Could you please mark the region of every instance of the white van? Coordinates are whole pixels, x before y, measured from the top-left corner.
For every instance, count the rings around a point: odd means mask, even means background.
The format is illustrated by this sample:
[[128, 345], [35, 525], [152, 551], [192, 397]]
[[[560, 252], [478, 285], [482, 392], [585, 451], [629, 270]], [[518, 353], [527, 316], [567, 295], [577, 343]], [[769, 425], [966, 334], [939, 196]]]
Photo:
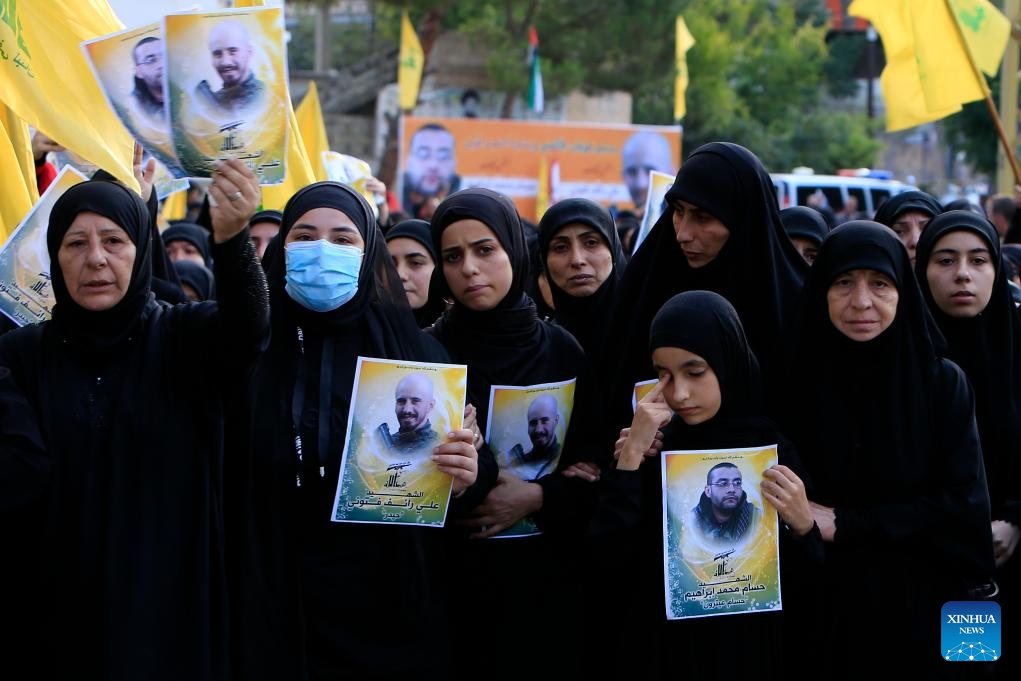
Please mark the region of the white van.
[[915, 186], [890, 179], [882, 179], [871, 177], [836, 175], [818, 175], [810, 173], [771, 173], [781, 209], [796, 205], [808, 205], [808, 197], [817, 192], [823, 192], [831, 209], [836, 212], [842, 209], [848, 196], [854, 195], [858, 200], [859, 210], [872, 217], [880, 205], [891, 196], [905, 191], [918, 189]]

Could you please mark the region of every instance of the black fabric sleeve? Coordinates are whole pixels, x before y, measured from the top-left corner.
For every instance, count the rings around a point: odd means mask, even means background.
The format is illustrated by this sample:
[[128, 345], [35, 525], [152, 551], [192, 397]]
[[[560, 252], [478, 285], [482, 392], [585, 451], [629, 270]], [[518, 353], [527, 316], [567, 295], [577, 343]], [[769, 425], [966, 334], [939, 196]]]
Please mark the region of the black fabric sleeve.
[[212, 251], [219, 317], [219, 327], [217, 335], [220, 356], [236, 367], [248, 367], [268, 345], [270, 330], [269, 294], [265, 275], [251, 241], [247, 227], [238, 234], [221, 244], [212, 242]]
[[926, 487], [920, 493], [904, 495], [899, 502], [859, 508], [837, 507], [835, 542], [851, 544], [861, 541], [874, 542], [878, 536], [887, 544], [915, 540], [923, 536], [938, 545], [965, 571], [992, 574], [991, 512], [980, 442], [974, 414], [974, 394], [962, 371], [953, 363], [943, 359], [934, 382], [930, 405], [935, 432], [931, 440], [932, 449]]

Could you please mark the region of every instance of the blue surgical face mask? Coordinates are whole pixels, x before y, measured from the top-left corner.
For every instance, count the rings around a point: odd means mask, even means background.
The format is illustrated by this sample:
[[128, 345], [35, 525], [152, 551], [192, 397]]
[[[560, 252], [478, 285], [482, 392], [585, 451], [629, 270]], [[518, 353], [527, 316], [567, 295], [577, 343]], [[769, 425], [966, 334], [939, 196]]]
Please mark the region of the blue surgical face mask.
[[307, 309], [318, 312], [328, 312], [339, 308], [351, 299], [358, 290], [358, 280], [363, 253], [362, 249], [352, 246], [334, 244], [324, 240], [291, 242], [285, 246], [286, 281], [285, 290], [292, 299]]

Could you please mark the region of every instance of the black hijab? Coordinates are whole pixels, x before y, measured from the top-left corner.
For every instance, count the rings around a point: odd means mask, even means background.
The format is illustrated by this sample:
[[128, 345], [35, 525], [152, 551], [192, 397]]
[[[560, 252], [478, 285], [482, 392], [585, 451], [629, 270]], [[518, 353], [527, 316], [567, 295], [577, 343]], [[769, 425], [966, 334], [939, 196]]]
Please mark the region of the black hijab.
[[182, 284], [191, 287], [198, 296], [196, 302], [211, 300], [215, 299], [215, 281], [214, 274], [209, 268], [190, 260], [181, 259], [173, 263], [175, 269]]
[[212, 268], [212, 261], [210, 243], [210, 232], [199, 224], [179, 221], [174, 223], [162, 232], [161, 237], [165, 245], [175, 241], [184, 241], [192, 245], [200, 252], [207, 267]]
[[[975, 390], [976, 412], [993, 509], [993, 519], [1004, 519], [1017, 524], [1021, 521], [1021, 505], [1018, 501], [1021, 462], [1018, 458], [1021, 445], [1021, 322], [1011, 297], [1001, 258], [998, 233], [988, 219], [969, 210], [957, 210], [938, 215], [929, 222], [919, 239], [917, 250], [916, 275], [926, 302], [948, 343], [948, 356], [964, 370]], [[935, 304], [927, 277], [927, 265], [941, 237], [956, 231], [967, 231], [978, 235], [985, 243], [996, 271], [989, 303], [977, 316], [968, 318], [950, 317]]]
[[805, 206], [791, 206], [780, 211], [780, 217], [783, 225], [789, 237], [798, 237], [812, 241], [818, 246], [831, 230], [822, 214], [813, 208]]
[[[546, 273], [554, 304], [553, 319], [571, 332], [598, 367], [602, 365], [599, 359], [606, 336], [606, 325], [615, 300], [615, 296], [627, 264], [614, 221], [608, 209], [593, 201], [582, 198], [571, 198], [558, 202], [549, 208], [541, 219], [538, 228], [538, 239], [541, 266]], [[547, 259], [552, 239], [562, 228], [572, 224], [582, 224], [597, 231], [610, 251], [612, 259], [612, 270], [607, 278], [594, 293], [585, 297], [576, 297], [569, 294], [555, 284], [548, 268]]]
[[[127, 338], [139, 327], [144, 309], [151, 298], [152, 263], [150, 250], [152, 246], [151, 227], [148, 210], [140, 197], [131, 190], [117, 183], [100, 181], [87, 181], [71, 187], [57, 199], [50, 214], [47, 235], [47, 247], [51, 265], [51, 280], [55, 301], [52, 317], [54, 327], [79, 347], [87, 351], [105, 351], [111, 349]], [[70, 296], [59, 261], [59, 252], [62, 240], [76, 217], [82, 212], [92, 212], [108, 218], [122, 228], [135, 245], [136, 252], [129, 286], [123, 298], [109, 310], [91, 311], [79, 306]]]
[[[435, 268], [440, 268], [440, 263], [431, 237], [429, 221], [415, 218], [401, 221], [397, 223], [386, 232], [385, 238], [387, 243], [396, 238], [406, 238], [414, 240], [423, 246], [434, 264]], [[420, 308], [413, 311], [417, 322], [421, 328], [429, 327], [442, 313], [446, 306], [442, 297], [435, 292], [430, 281], [430, 288], [426, 303]]]
[[481, 427], [485, 425], [484, 415], [488, 414], [489, 387], [494, 384], [529, 385], [544, 381], [532, 379], [549, 371], [550, 356], [546, 349], [547, 327], [540, 323], [535, 304], [525, 293], [526, 280], [530, 271], [525, 234], [515, 206], [508, 197], [486, 188], [476, 187], [455, 192], [441, 202], [431, 218], [431, 231], [434, 248], [440, 254], [442, 233], [452, 223], [466, 219], [480, 220], [491, 229], [508, 255], [513, 274], [509, 291], [494, 309], [480, 312], [467, 308], [453, 296], [445, 278], [441, 261], [434, 272], [431, 286], [454, 302], [429, 331], [447, 348], [454, 360], [470, 365], [468, 384], [469, 399], [478, 409]]
[[[610, 426], [618, 429], [630, 422], [632, 390], [635, 383], [655, 376], [647, 350], [648, 331], [652, 318], [666, 300], [680, 291], [709, 290], [720, 294], [734, 306], [740, 316], [753, 351], [767, 375], [776, 344], [791, 316], [808, 266], [786, 234], [780, 216], [774, 187], [768, 173], [753, 152], [736, 144], [715, 142], [698, 147], [683, 163], [673, 185], [666, 195], [667, 207], [627, 265], [609, 332], [615, 340], [607, 348], [607, 360], [615, 365], [615, 377], [612, 382]], [[675, 203], [681, 199], [707, 211], [723, 223], [731, 234], [716, 259], [700, 268], [691, 268], [678, 245], [672, 221]]]
[[933, 217], [941, 213], [944, 209], [937, 198], [926, 192], [917, 190], [911, 190], [894, 195], [888, 199], [877, 209], [874, 220], [889, 227], [902, 215], [909, 211], [918, 211]]
[[[786, 411], [783, 427], [796, 443], [805, 464], [821, 492], [817, 501], [829, 506], [852, 505], [891, 499], [900, 493], [899, 484], [923, 485], [932, 434], [929, 401], [943, 339], [916, 284], [906, 249], [891, 229], [872, 221], [850, 221], [835, 228], [824, 241], [806, 282], [795, 328], [789, 337], [789, 355], [782, 403]], [[835, 277], [855, 269], [876, 270], [893, 280], [899, 294], [894, 321], [876, 338], [863, 342], [852, 340], [835, 328], [829, 317], [827, 293]], [[885, 484], [861, 486], [846, 473], [853, 469], [882, 471]]]

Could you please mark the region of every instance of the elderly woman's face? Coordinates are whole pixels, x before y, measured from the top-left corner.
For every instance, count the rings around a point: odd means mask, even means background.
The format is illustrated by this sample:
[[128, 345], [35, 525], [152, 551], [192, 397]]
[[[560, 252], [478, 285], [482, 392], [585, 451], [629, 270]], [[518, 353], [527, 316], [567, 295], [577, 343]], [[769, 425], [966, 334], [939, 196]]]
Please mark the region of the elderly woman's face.
[[895, 284], [888, 276], [877, 271], [868, 269], [855, 269], [837, 276], [828, 289], [827, 296], [829, 318], [836, 329], [852, 340], [863, 342], [876, 338], [891, 325], [895, 318], [899, 294]]
[[93, 311], [109, 310], [122, 300], [128, 290], [137, 249], [125, 230], [108, 218], [91, 212], [82, 212], [77, 215], [63, 238], [58, 253], [58, 262], [69, 293], [73, 301], [82, 308]]

